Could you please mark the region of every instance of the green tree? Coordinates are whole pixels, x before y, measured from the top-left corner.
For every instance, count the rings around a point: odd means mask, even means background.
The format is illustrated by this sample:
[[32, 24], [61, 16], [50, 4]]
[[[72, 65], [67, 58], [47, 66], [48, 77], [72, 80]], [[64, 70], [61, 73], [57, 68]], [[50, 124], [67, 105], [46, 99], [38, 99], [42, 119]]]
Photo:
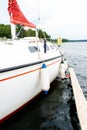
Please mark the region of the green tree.
[[11, 38], [11, 29], [10, 25], [8, 25], [0, 24], [0, 37], [4, 37]]
[[45, 38], [49, 40], [49, 39], [52, 37], [45, 32], [46, 31], [38, 30], [38, 31], [38, 37], [41, 38]]
[[[36, 35], [34, 30], [29, 29], [27, 30], [23, 30], [25, 29], [20, 27], [22, 26], [18, 25], [17, 24], [16, 29], [17, 35], [19, 32], [19, 36], [17, 36], [21, 38], [24, 37], [35, 36]], [[9, 25], [0, 24], [0, 37], [3, 37], [1, 38], [6, 37], [7, 38], [11, 38], [11, 26]], [[51, 39], [51, 36], [49, 35], [44, 31], [40, 30], [38, 30], [38, 37], [41, 38], [45, 38], [49, 40]]]

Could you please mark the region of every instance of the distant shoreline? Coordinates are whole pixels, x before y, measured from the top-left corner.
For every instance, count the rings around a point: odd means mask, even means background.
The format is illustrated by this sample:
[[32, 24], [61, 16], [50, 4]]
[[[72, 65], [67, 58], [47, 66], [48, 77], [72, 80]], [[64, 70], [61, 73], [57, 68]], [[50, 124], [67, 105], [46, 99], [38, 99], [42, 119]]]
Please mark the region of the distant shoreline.
[[62, 42], [87, 42], [87, 39], [79, 40], [74, 40], [62, 39]]
[[68, 40], [68, 42], [87, 42], [87, 38], [86, 40]]

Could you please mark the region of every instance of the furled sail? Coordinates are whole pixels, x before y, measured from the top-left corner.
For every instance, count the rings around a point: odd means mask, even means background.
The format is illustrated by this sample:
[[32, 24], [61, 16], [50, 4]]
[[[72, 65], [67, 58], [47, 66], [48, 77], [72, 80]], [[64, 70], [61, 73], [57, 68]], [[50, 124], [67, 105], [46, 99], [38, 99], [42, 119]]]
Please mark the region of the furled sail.
[[36, 26], [32, 23], [28, 21], [20, 9], [18, 4], [17, 4], [16, 0], [8, 0], [8, 10], [10, 18], [10, 22], [14, 24], [19, 24], [30, 27], [31, 28], [36, 28]]

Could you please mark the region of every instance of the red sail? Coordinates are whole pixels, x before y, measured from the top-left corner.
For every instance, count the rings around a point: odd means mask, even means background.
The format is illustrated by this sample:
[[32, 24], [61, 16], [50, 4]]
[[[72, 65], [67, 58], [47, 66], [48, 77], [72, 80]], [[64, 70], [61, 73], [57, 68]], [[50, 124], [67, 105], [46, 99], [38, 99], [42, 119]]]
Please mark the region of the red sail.
[[36, 28], [36, 26], [32, 23], [28, 21], [20, 9], [18, 4], [17, 4], [16, 0], [8, 0], [8, 10], [10, 17], [10, 19], [11, 23], [18, 24], [19, 24], [33, 28]]

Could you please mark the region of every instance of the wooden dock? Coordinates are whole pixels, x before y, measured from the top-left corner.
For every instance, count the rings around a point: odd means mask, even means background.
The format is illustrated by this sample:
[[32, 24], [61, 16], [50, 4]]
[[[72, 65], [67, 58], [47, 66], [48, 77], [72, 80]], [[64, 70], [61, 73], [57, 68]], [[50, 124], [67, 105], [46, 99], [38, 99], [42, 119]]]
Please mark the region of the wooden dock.
[[81, 125], [82, 130], [87, 130], [87, 103], [86, 98], [85, 98], [82, 90], [79, 83], [74, 71], [73, 68], [68, 69], [70, 70], [71, 82], [72, 86], [75, 99], [76, 106], [77, 110], [78, 117], [80, 122], [80, 127]]

